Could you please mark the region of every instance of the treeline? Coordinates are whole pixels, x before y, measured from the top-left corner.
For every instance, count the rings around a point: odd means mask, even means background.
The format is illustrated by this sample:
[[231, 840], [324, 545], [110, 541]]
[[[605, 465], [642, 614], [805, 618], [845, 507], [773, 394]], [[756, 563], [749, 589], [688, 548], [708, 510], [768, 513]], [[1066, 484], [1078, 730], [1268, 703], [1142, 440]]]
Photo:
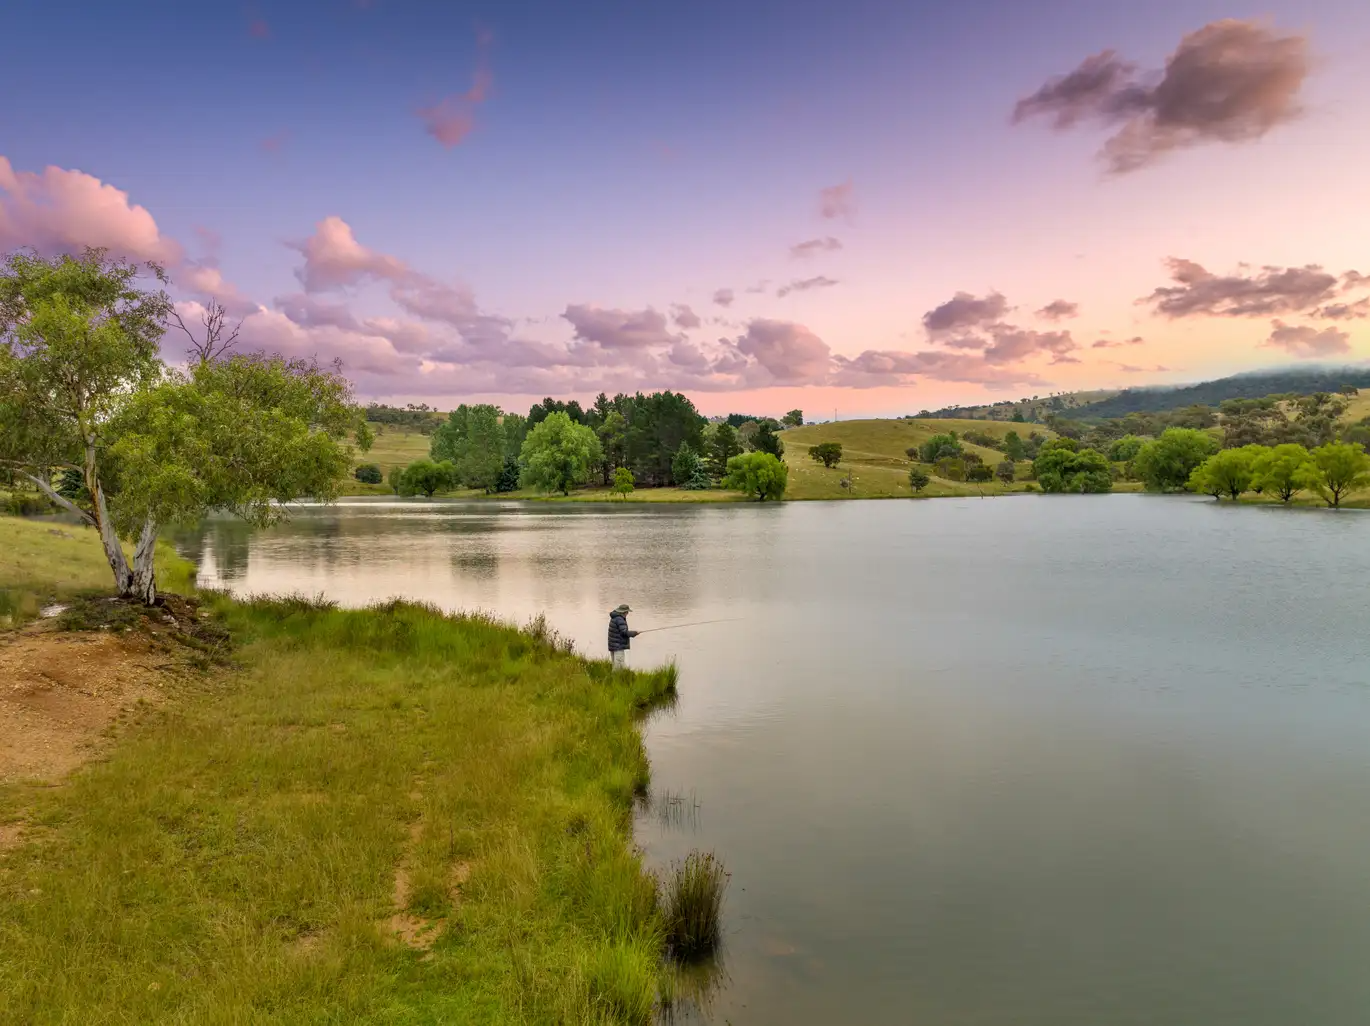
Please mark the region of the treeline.
[[1229, 400], [1279, 396], [1287, 398], [1312, 395], [1321, 392], [1349, 392], [1370, 386], [1370, 369], [1343, 368], [1332, 370], [1296, 370], [1232, 376], [1190, 386], [1170, 389], [1148, 388], [1128, 389], [1107, 399], [1079, 407], [1076, 416], [1087, 419], [1105, 419], [1121, 417], [1131, 413], [1152, 413], [1199, 405], [1215, 408]]
[[366, 420], [370, 423], [417, 431], [425, 435], [430, 434], [445, 420], [442, 413], [424, 404], [409, 404], [403, 408], [373, 403], [364, 408]]
[[[731, 460], [752, 451], [781, 459], [784, 450], [778, 434], [789, 423], [802, 423], [802, 411], [792, 411], [781, 420], [736, 415], [711, 424], [684, 394], [666, 391], [647, 394], [600, 394], [591, 405], [548, 397], [533, 405], [526, 416], [486, 404], [458, 406], [432, 430], [429, 458], [391, 471], [389, 484], [398, 494], [431, 494], [460, 487], [498, 493], [527, 488], [568, 493], [573, 487], [594, 483], [624, 496], [636, 486], [705, 489], [736, 479]], [[379, 468], [358, 467], [358, 479], [379, 484]], [[759, 497], [775, 497], [773, 481]]]

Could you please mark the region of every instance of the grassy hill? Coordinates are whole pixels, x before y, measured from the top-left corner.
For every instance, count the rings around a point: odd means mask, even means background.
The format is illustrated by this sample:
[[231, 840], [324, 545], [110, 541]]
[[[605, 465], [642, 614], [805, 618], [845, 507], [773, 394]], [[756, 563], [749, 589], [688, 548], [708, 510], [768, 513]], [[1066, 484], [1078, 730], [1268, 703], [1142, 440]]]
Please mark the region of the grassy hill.
[[1226, 399], [1259, 398], [1274, 394], [1292, 394], [1307, 395], [1319, 392], [1337, 392], [1344, 384], [1370, 389], [1370, 367], [1330, 369], [1320, 368], [1285, 370], [1236, 375], [1179, 388], [1128, 389], [1110, 398], [1077, 407], [1070, 416], [1077, 419], [1088, 420], [1120, 417], [1132, 412], [1153, 413], [1200, 404], [1215, 408]]
[[1092, 390], [1058, 394], [1053, 396], [968, 406], [953, 406], [934, 411], [924, 411], [918, 415], [918, 419], [948, 420], [953, 419], [987, 420], [1005, 422], [1013, 421], [1015, 414], [1020, 415], [1024, 422], [1039, 423], [1052, 413], [1074, 416], [1070, 411], [1117, 396], [1117, 390]]
[[[780, 434], [785, 446], [785, 460], [791, 471], [787, 499], [881, 498], [912, 495], [907, 476], [911, 464], [905, 451], [940, 433], [974, 431], [1001, 438], [1012, 429], [1025, 437], [1029, 429], [1051, 434], [1039, 426], [976, 420], [918, 418], [899, 420], [855, 420], [811, 425], [787, 430]], [[979, 485], [936, 478], [921, 494], [925, 496], [1000, 494], [1025, 488], [1022, 482], [1006, 487], [998, 482]], [[809, 458], [808, 447], [824, 442], [837, 442], [843, 445], [843, 463], [830, 470]], [[965, 446], [993, 466], [1005, 458], [998, 451], [973, 445]], [[838, 483], [850, 473], [854, 487], [849, 495]]]

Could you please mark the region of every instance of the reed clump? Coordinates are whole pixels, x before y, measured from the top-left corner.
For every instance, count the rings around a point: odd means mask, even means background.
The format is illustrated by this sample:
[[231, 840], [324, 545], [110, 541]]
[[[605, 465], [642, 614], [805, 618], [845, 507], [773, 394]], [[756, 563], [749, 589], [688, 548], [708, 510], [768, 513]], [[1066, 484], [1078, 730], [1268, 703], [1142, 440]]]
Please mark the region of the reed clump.
[[664, 930], [669, 952], [677, 961], [688, 962], [712, 956], [719, 948], [721, 941], [722, 904], [730, 876], [713, 853], [694, 851], [682, 860], [671, 864], [661, 876], [661, 910]]

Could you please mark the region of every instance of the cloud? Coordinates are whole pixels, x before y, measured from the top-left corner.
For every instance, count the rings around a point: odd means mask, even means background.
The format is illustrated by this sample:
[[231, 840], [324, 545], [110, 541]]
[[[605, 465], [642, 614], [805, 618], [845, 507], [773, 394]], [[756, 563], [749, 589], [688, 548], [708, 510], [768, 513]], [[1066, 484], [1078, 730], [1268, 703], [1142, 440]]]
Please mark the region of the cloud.
[[735, 299], [735, 294], [733, 290], [729, 288], [720, 288], [714, 292], [712, 299], [714, 303], [720, 306], [727, 307], [731, 306]]
[[625, 311], [614, 309], [606, 309], [584, 304], [575, 304], [567, 307], [562, 316], [573, 326], [576, 337], [611, 350], [625, 350], [672, 346], [683, 338], [670, 332], [664, 315], [650, 308], [640, 311]]
[[805, 258], [818, 253], [841, 250], [844, 244], [838, 239], [831, 236], [811, 239], [792, 245], [790, 249], [791, 256], [797, 258]]
[[758, 319], [751, 322], [745, 335], [738, 338], [735, 343], [737, 350], [746, 356], [753, 358], [777, 383], [791, 384], [822, 381], [829, 370], [830, 349], [820, 338], [803, 325], [767, 319]]
[[767, 291], [769, 284], [769, 279], [763, 279], [758, 282], [746, 288], [745, 291], [750, 294], [761, 294]]
[[179, 262], [184, 252], [178, 243], [162, 234], [148, 209], [130, 203], [128, 194], [84, 172], [49, 165], [41, 172], [17, 172], [6, 158], [0, 155], [0, 250], [30, 247], [46, 255], [80, 250], [88, 246], [107, 248], [114, 256], [169, 265]]
[[996, 325], [989, 331], [993, 342], [983, 350], [983, 359], [990, 364], [1016, 363], [1041, 355], [1051, 355], [1054, 363], [1077, 362], [1066, 355], [1078, 348], [1069, 331], [1051, 332], [1042, 332], [1005, 325]]
[[1100, 154], [1110, 173], [1124, 173], [1146, 167], [1172, 151], [1212, 142], [1238, 143], [1256, 140], [1302, 113], [1297, 98], [1311, 67], [1306, 37], [1282, 33], [1259, 21], [1218, 20], [1184, 36], [1160, 73], [1145, 74], [1110, 49], [1086, 58], [1073, 72], [1053, 78], [1016, 104], [1011, 121], [1016, 124], [1034, 118], [1047, 119], [1055, 130], [1069, 130], [1085, 120], [1117, 127]]
[[1099, 349], [1112, 348], [1143, 344], [1145, 340], [1138, 335], [1126, 340], [1106, 339], [1099, 339], [1091, 344], [1091, 348]]
[[834, 219], [845, 216], [849, 217], [855, 211], [853, 183], [849, 180], [832, 186], [821, 188], [819, 196], [819, 208], [820, 216], [825, 219]]
[[290, 247], [302, 253], [305, 258], [304, 266], [295, 273], [308, 293], [356, 285], [372, 277], [400, 281], [411, 275], [407, 266], [397, 258], [373, 251], [357, 242], [348, 223], [334, 214], [316, 223], [314, 234], [303, 241], [289, 243]]
[[779, 288], [776, 293], [777, 297], [783, 297], [793, 292], [799, 292], [831, 287], [837, 285], [839, 281], [822, 275], [805, 279], [793, 280], [786, 285]]
[[997, 292], [992, 292], [983, 298], [978, 298], [968, 292], [958, 291], [951, 299], [925, 314], [923, 318], [924, 326], [930, 334], [940, 334], [977, 328], [1000, 319], [1010, 309], [1004, 296]]
[[702, 324], [702, 320], [689, 305], [677, 304], [671, 307], [673, 319], [677, 326], [687, 330], [699, 328]]
[[477, 63], [471, 88], [466, 92], [445, 97], [433, 105], [419, 108], [416, 113], [425, 126], [425, 131], [445, 147], [450, 149], [464, 140], [473, 129], [475, 108], [486, 101], [493, 85], [493, 76], [488, 64], [488, 51], [492, 38], [490, 32], [482, 30], [477, 36]]
[[1173, 369], [1160, 365], [1148, 368], [1127, 364], [1119, 363], [1118, 366], [1122, 372], [1130, 374], [1145, 373], [1164, 373], [1169, 372]]
[[1044, 319], [1056, 321], [1076, 317], [1079, 312], [1079, 304], [1067, 301], [1063, 299], [1057, 299], [1035, 312], [1037, 316]]
[[1282, 349], [1294, 356], [1301, 358], [1320, 358], [1350, 351], [1349, 336], [1345, 331], [1332, 327], [1319, 330], [1313, 327], [1298, 325], [1287, 325], [1278, 319], [1273, 321], [1271, 334], [1262, 345]]
[[1323, 306], [1314, 311], [1315, 316], [1330, 320], [1343, 320], [1360, 319], [1370, 316], [1370, 298], [1364, 298], [1353, 303], [1342, 302], [1334, 303]]
[[1175, 285], [1159, 287], [1138, 303], [1152, 305], [1156, 313], [1173, 319], [1190, 316], [1257, 317], [1310, 310], [1330, 300], [1337, 294], [1338, 278], [1317, 265], [1294, 268], [1266, 267], [1251, 275], [1239, 273], [1223, 276], [1213, 274], [1197, 263], [1186, 259], [1171, 258], [1166, 261]]
[[1033, 373], [1020, 369], [990, 366], [979, 355], [933, 350], [911, 352], [888, 350], [867, 350], [852, 359], [838, 355], [833, 359], [838, 368], [831, 383], [851, 387], [876, 387], [909, 384], [915, 375], [941, 381], [977, 384], [990, 388], [1005, 388], [1025, 384], [1044, 384], [1042, 380]]

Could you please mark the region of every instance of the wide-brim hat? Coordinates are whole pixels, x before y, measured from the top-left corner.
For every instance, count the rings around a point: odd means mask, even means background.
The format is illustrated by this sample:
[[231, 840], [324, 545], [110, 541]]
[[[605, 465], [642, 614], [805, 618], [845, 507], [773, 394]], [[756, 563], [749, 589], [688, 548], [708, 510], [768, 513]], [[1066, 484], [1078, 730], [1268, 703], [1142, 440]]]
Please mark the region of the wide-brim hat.
[[624, 613], [632, 612], [629, 605], [625, 603], [620, 605], [616, 608], [615, 612]]

